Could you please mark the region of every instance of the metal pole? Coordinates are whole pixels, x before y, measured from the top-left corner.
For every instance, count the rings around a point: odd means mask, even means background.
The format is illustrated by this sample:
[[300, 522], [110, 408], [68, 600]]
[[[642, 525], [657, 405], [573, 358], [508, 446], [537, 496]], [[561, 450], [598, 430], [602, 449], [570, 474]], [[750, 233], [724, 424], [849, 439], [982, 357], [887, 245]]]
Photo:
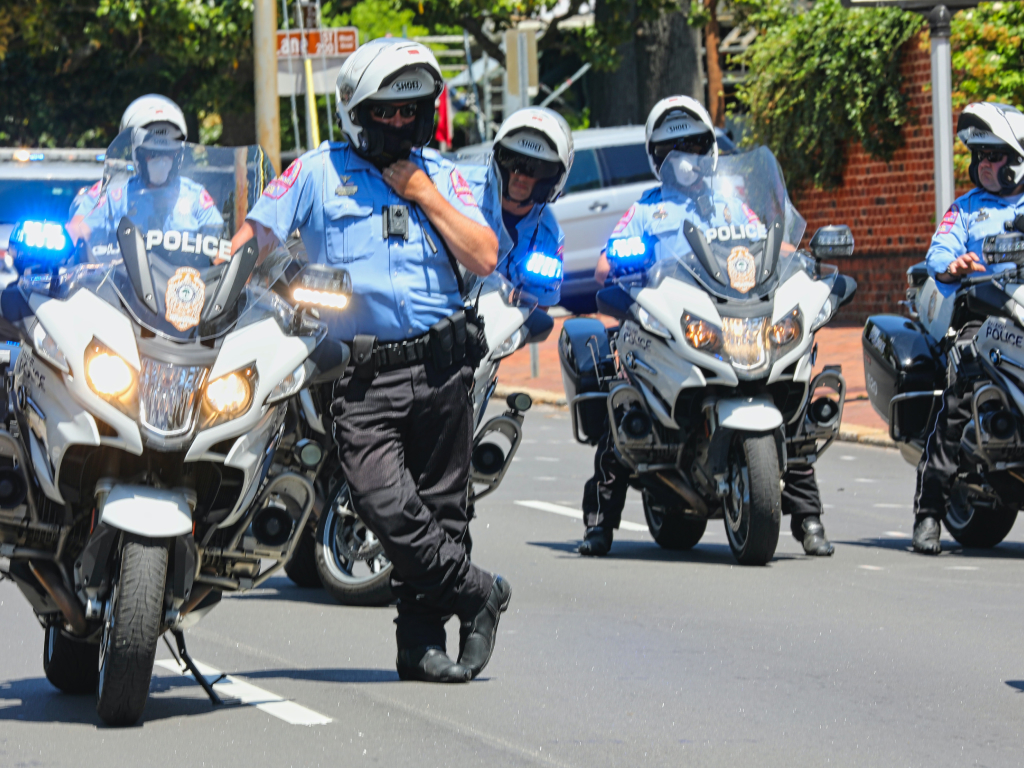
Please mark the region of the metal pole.
[[274, 0], [255, 0], [253, 8], [254, 15], [253, 24], [254, 79], [257, 142], [264, 148], [276, 172], [281, 171], [280, 150], [280, 130], [277, 76], [276, 34], [277, 28], [276, 6]]
[[530, 346], [531, 374], [531, 378], [539, 378], [539, 344], [533, 343], [528, 346]]
[[[324, 25], [322, 17], [322, 10], [320, 0], [316, 0], [317, 20], [318, 26], [321, 31], [321, 44], [320, 49], [321, 53], [322, 75], [326, 80], [327, 67], [326, 48], [323, 37], [326, 31]], [[334, 143], [334, 113], [332, 107], [332, 95], [329, 81], [325, 88], [325, 93], [327, 112], [327, 121], [329, 141]]]
[[301, 6], [300, 0], [295, 0], [295, 4], [298, 20], [301, 39], [300, 47], [303, 59], [303, 67], [305, 78], [306, 100], [306, 131], [309, 150], [315, 149], [320, 144], [319, 137], [318, 112], [316, 102], [312, 68], [312, 62], [309, 56], [303, 10]]
[[591, 68], [591, 63], [586, 63], [581, 67], [570, 77], [541, 102], [540, 106], [545, 107], [550, 103], [557, 98], [566, 90], [570, 87]]
[[[301, 139], [297, 114], [297, 107], [295, 91], [296, 80], [294, 76], [291, 55], [287, 57], [288, 72], [292, 82], [292, 91], [290, 95], [291, 117], [293, 128], [295, 144], [294, 147], [296, 151], [301, 151]], [[287, 0], [281, 0], [283, 16], [283, 28], [286, 35], [286, 41], [289, 28], [289, 16], [287, 4]]]
[[[517, 35], [518, 59], [518, 74], [520, 101], [520, 107], [523, 108], [530, 106], [529, 86], [529, 68], [528, 53], [529, 49], [527, 36], [525, 32], [520, 30]], [[503, 118], [507, 118], [507, 115], [503, 114]]]
[[928, 15], [931, 44], [931, 72], [935, 205], [935, 222], [940, 221], [954, 200], [952, 100], [951, 91], [950, 13], [945, 5], [938, 5]]
[[489, 57], [485, 50], [482, 55], [483, 81], [484, 98], [483, 106], [485, 131], [481, 139], [483, 141], [489, 141], [492, 136], [491, 126], [493, 122], [492, 99], [492, 83], [488, 72], [489, 66]]
[[463, 42], [466, 60], [466, 70], [471, 86], [473, 97], [473, 109], [476, 114], [479, 140], [484, 142], [484, 118], [481, 106], [480, 96], [475, 77], [473, 75], [473, 65], [469, 35], [467, 31], [463, 28]]

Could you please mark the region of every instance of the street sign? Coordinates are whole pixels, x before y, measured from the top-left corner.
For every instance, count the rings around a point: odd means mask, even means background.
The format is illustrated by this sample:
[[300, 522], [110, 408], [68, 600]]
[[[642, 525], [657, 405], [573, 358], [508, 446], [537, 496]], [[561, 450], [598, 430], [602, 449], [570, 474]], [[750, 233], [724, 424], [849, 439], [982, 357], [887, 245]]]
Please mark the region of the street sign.
[[297, 30], [277, 31], [277, 57], [281, 59], [325, 56], [329, 58], [334, 57], [345, 57], [355, 52], [358, 46], [358, 30], [352, 26], [336, 28], [301, 31]]

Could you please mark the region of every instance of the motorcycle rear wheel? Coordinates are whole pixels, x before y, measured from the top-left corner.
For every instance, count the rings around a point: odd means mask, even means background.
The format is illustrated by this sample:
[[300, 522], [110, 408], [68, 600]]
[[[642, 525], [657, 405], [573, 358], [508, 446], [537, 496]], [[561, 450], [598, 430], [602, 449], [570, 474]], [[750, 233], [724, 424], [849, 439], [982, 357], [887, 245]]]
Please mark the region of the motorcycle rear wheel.
[[125, 534], [121, 555], [120, 572], [112, 587], [104, 622], [99, 655], [99, 677], [97, 691], [97, 713], [106, 724], [113, 726], [129, 726], [137, 722], [141, 716], [147, 700], [162, 619], [168, 556], [166, 544], [162, 541]]
[[655, 541], [663, 548], [676, 551], [690, 550], [700, 541], [706, 530], [707, 520], [684, 514], [685, 504], [680, 500], [678, 504], [666, 504], [654, 498], [653, 494], [645, 490], [643, 494], [643, 507], [648, 528]]
[[730, 492], [724, 499], [726, 532], [730, 547], [737, 562], [742, 565], [764, 565], [772, 559], [778, 543], [781, 523], [781, 496], [779, 463], [775, 440], [772, 435], [736, 432], [729, 450], [728, 468]]
[[50, 625], [45, 629], [43, 666], [45, 674], [50, 683], [63, 692], [74, 695], [96, 693], [99, 674], [99, 645], [71, 638], [65, 635], [58, 625]]
[[320, 518], [316, 533], [316, 567], [323, 586], [332, 597], [343, 605], [366, 606], [386, 605], [394, 601], [390, 580], [392, 567], [379, 542], [352, 509], [347, 482], [343, 482]]
[[943, 522], [950, 535], [966, 548], [991, 548], [1002, 542], [1012, 529], [1017, 517], [1017, 508], [1004, 505], [987, 505], [981, 507], [974, 504], [966, 490], [956, 486], [950, 495], [946, 516]]

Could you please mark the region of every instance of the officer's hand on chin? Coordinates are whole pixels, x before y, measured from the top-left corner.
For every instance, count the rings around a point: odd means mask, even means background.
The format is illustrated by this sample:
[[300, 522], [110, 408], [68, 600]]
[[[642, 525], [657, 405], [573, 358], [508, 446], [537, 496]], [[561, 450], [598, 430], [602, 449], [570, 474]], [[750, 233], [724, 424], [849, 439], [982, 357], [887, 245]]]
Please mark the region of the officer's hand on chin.
[[439, 194], [431, 180], [424, 171], [409, 160], [399, 160], [384, 169], [382, 173], [385, 182], [401, 197], [412, 202], [423, 204], [427, 196]]

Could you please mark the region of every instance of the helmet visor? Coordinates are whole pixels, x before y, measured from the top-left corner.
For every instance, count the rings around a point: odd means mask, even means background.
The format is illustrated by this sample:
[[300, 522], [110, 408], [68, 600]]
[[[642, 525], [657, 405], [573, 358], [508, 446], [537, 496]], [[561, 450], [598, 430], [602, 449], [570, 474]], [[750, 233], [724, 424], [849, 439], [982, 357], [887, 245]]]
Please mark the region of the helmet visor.
[[561, 171], [561, 164], [527, 156], [509, 149], [503, 146], [498, 146], [495, 152], [495, 159], [500, 167], [510, 173], [522, 174], [539, 180], [556, 177]]
[[657, 142], [652, 142], [651, 153], [659, 166], [671, 152], [675, 151], [690, 155], [705, 155], [714, 147], [715, 137], [713, 133], [706, 133], [688, 136]]

